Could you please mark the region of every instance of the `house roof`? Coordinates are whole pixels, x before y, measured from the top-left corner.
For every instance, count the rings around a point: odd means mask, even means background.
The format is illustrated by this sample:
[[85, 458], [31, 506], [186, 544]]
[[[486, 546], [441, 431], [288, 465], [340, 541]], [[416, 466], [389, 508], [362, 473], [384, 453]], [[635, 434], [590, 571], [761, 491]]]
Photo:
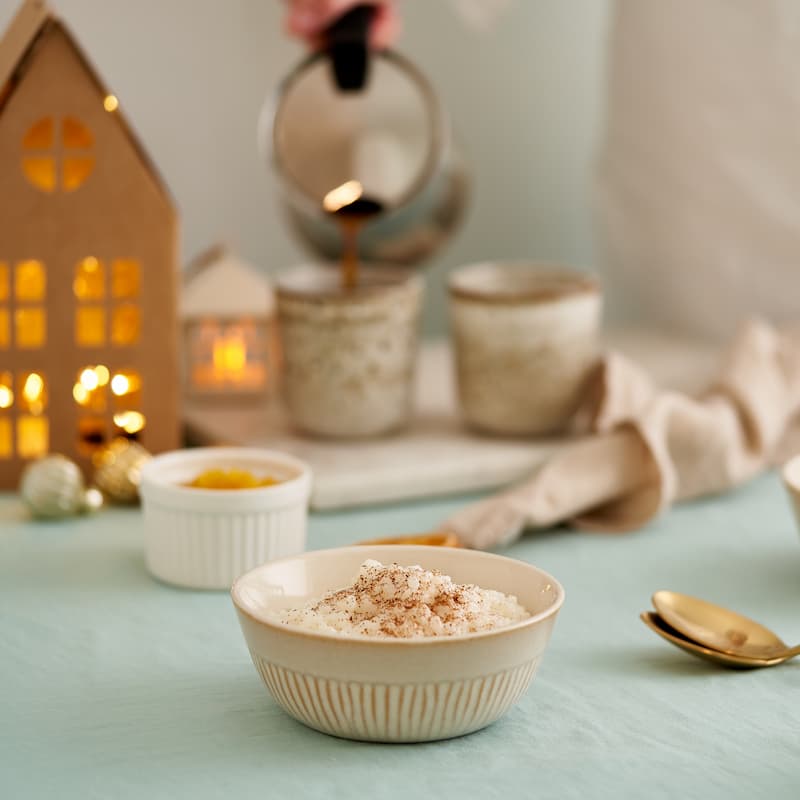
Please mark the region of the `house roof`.
[[224, 246], [216, 245], [203, 253], [187, 266], [184, 273], [180, 304], [182, 318], [204, 317], [267, 316], [273, 313], [275, 304], [274, 294], [267, 277]]
[[[4, 106], [13, 94], [16, 86], [23, 75], [27, 64], [34, 58], [37, 45], [45, 39], [49, 33], [60, 31], [65, 37], [83, 66], [89, 78], [96, 86], [99, 97], [105, 98], [110, 92], [68, 28], [52, 11], [45, 0], [25, 0], [0, 39], [0, 118]], [[168, 188], [119, 106], [113, 113], [146, 170], [150, 173], [157, 187], [171, 206], [175, 204]]]

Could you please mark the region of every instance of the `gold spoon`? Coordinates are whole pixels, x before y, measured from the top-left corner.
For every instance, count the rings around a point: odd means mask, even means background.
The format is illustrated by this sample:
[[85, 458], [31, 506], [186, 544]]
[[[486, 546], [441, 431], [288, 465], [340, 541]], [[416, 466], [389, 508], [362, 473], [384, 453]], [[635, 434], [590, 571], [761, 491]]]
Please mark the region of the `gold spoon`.
[[653, 594], [652, 601], [661, 618], [686, 638], [715, 651], [742, 658], [785, 661], [800, 654], [800, 646], [791, 648], [769, 629], [750, 619], [723, 607], [680, 593], [663, 590]]
[[773, 666], [781, 663], [792, 656], [779, 657], [764, 659], [738, 656], [705, 647], [687, 638], [666, 623], [656, 612], [644, 612], [639, 616], [645, 624], [657, 634], [672, 644], [690, 654], [698, 657], [729, 668], [742, 669], [752, 669]]
[[449, 531], [435, 531], [433, 532], [365, 540], [355, 543], [359, 545], [391, 545], [400, 544], [423, 545], [459, 548], [463, 546], [457, 536], [453, 533]]

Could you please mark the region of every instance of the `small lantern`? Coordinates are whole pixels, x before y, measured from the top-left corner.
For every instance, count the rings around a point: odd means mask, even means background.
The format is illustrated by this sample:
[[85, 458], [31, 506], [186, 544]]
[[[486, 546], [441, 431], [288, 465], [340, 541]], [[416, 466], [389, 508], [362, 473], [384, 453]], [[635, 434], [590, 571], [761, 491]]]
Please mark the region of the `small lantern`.
[[242, 400], [260, 400], [270, 394], [277, 372], [277, 336], [274, 295], [266, 277], [222, 245], [217, 245], [197, 257], [185, 270], [181, 308], [184, 342], [184, 379], [186, 396], [191, 399]]

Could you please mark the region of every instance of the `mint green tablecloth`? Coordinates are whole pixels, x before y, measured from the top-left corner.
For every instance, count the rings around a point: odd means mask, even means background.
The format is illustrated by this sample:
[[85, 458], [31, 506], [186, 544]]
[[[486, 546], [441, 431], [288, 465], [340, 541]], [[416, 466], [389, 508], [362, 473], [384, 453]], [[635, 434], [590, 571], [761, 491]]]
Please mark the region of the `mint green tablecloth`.
[[[642, 533], [617, 537], [557, 531], [531, 536], [507, 550], [509, 555], [537, 563], [563, 581], [568, 596], [543, 665], [527, 696], [507, 717], [482, 732], [454, 741], [414, 746], [369, 745], [337, 740], [306, 729], [283, 714], [263, 687], [250, 662], [227, 594], [173, 590], [152, 581], [144, 571], [138, 512], [109, 510], [92, 519], [47, 524], [27, 522], [14, 496], [0, 497], [0, 799], [278, 798], [287, 797], [441, 798], [800, 798], [800, 661], [769, 670], [742, 673], [721, 671], [676, 651], [652, 635], [637, 618], [654, 590], [667, 586], [731, 605], [773, 626], [788, 642], [800, 642], [800, 546], [779, 481], [771, 475], [730, 496], [679, 508]], [[313, 517], [311, 547], [333, 546], [376, 535], [427, 529], [456, 507], [456, 500]]]

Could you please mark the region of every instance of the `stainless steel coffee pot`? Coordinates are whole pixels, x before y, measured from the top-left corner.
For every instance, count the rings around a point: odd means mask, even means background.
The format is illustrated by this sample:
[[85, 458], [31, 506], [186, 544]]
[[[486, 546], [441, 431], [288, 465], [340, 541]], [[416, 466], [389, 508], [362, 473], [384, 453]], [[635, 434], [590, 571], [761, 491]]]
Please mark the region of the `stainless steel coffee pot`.
[[466, 167], [455, 145], [447, 115], [428, 80], [410, 61], [394, 51], [369, 51], [367, 44], [371, 7], [360, 5], [328, 30], [325, 48], [307, 57], [281, 84], [276, 97], [266, 104], [259, 120], [259, 138], [262, 151], [271, 161], [279, 182], [281, 198], [291, 227], [314, 255], [325, 261], [337, 261], [343, 250], [342, 228], [329, 212], [331, 199], [368, 197], [383, 209], [367, 221], [359, 235], [359, 256], [363, 261], [394, 265], [420, 265], [452, 235], [463, 215], [470, 192]]

